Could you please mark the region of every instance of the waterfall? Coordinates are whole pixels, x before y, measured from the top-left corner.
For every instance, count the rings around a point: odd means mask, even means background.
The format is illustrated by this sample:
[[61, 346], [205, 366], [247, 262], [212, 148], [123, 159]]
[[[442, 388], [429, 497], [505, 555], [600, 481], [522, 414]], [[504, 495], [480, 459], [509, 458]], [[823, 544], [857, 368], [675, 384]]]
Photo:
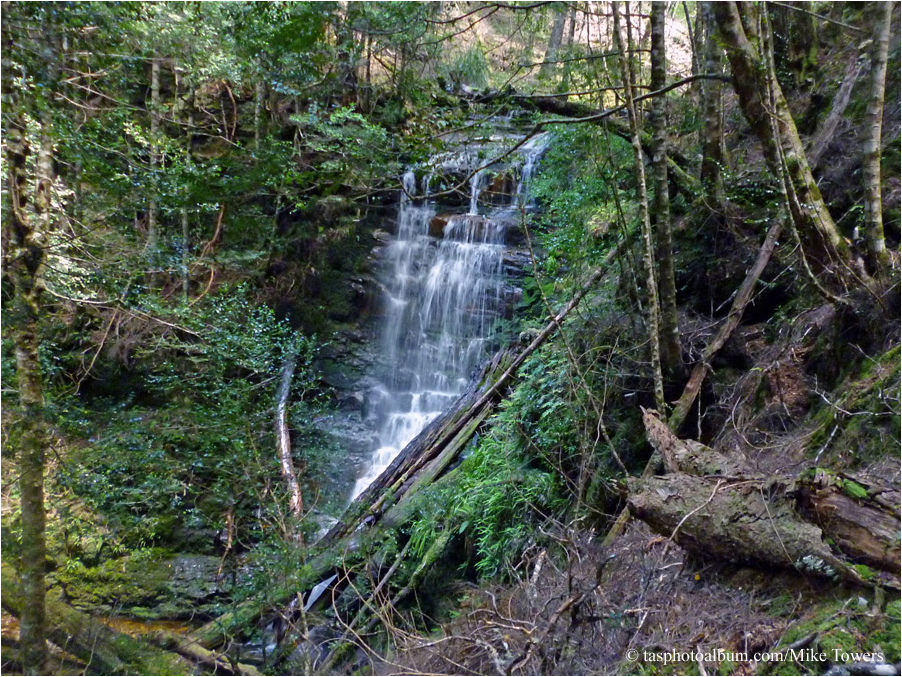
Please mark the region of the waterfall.
[[[381, 421], [378, 444], [368, 469], [357, 481], [352, 496], [360, 494], [428, 423], [441, 414], [464, 390], [477, 366], [484, 360], [493, 341], [496, 323], [505, 311], [503, 262], [506, 225], [500, 215], [505, 206], [480, 215], [480, 197], [490, 185], [491, 171], [484, 168], [471, 176], [469, 213], [438, 216], [434, 202], [409, 198], [417, 193], [416, 174], [411, 170], [404, 174], [397, 222], [398, 236], [388, 247], [389, 277], [386, 281], [386, 311], [380, 344], [386, 367], [380, 386], [371, 393], [371, 404]], [[517, 157], [520, 163], [516, 194], [511, 196], [511, 204], [526, 200], [524, 192], [549, 141], [545, 134], [524, 145]], [[421, 193], [426, 194], [435, 175], [425, 174]], [[498, 175], [514, 168], [500, 168]]]

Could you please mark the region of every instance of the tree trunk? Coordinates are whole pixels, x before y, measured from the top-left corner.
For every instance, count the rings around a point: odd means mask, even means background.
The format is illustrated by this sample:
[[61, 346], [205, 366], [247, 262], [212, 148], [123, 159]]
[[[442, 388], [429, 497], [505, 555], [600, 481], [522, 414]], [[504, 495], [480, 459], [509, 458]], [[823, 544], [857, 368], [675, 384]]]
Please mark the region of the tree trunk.
[[839, 89], [833, 99], [829, 113], [815, 135], [810, 141], [808, 153], [809, 164], [813, 170], [817, 168], [823, 154], [834, 139], [836, 130], [841, 120], [851, 99], [851, 96], [862, 70], [861, 60], [853, 57], [848, 66]]
[[265, 100], [266, 92], [266, 85], [263, 78], [262, 67], [258, 62], [257, 69], [254, 98], [254, 150], [259, 152], [262, 135], [264, 131]]
[[554, 19], [548, 43], [540, 70], [539, 76], [543, 78], [550, 78], [554, 73], [556, 64], [552, 63], [556, 60], [558, 51], [563, 41], [564, 30], [567, 17], [567, 13], [564, 6], [553, 5]]
[[[696, 30], [693, 30], [689, 9], [687, 2], [683, 0], [681, 4], [685, 18], [690, 50], [691, 60], [691, 73], [697, 73], [701, 72], [700, 65], [699, 41], [700, 37], [697, 32], [698, 26], [698, 16], [696, 16]], [[699, 3], [696, 3], [696, 12], [698, 13], [698, 7]]]
[[749, 3], [717, 2], [712, 9], [724, 43], [734, 76], [733, 82], [743, 113], [763, 147], [768, 167], [775, 176], [786, 176], [786, 187], [790, 200], [790, 214], [797, 229], [811, 253], [821, 268], [826, 268], [837, 256], [843, 264], [850, 260], [849, 247], [836, 228], [813, 177], [798, 133], [784, 96], [771, 66], [770, 41], [758, 35], [756, 9]]
[[[185, 199], [180, 209], [181, 241], [181, 265], [182, 271], [181, 290], [183, 303], [187, 305], [189, 301], [190, 281], [189, 269], [190, 255], [190, 227], [188, 199]], [[193, 98], [190, 84], [184, 94], [185, 108], [187, 110], [185, 136], [185, 162], [187, 167], [192, 166], [192, 150], [194, 119], [192, 108]], [[174, 69], [176, 76], [176, 96], [178, 99], [181, 82], [178, 76], [178, 69]]]
[[631, 136], [638, 189], [639, 214], [648, 300], [647, 307], [647, 325], [656, 405], [662, 412], [667, 407], [664, 399], [661, 361], [659, 323], [660, 309], [654, 263], [654, 252], [650, 221], [644, 164], [636, 109], [633, 99], [633, 86], [628, 59], [627, 50], [624, 46], [620, 32], [620, 16], [617, 2], [612, 2], [614, 28], [613, 33], [615, 45], [620, 57], [621, 73], [624, 86], [624, 93], [631, 129]]
[[889, 253], [886, 248], [882, 218], [881, 172], [880, 167], [881, 132], [883, 116], [885, 83], [890, 28], [894, 2], [881, 2], [875, 4], [875, 26], [871, 59], [870, 88], [864, 128], [862, 175], [864, 183], [864, 211], [865, 231], [872, 270], [879, 272], [886, 269], [890, 261]]
[[150, 159], [151, 181], [151, 193], [148, 204], [147, 223], [147, 248], [152, 251], [158, 246], [158, 194], [159, 183], [157, 174], [160, 161], [158, 146], [158, 138], [160, 131], [160, 62], [155, 52], [151, 62], [151, 99], [150, 122]]
[[[577, 10], [574, 3], [570, 8], [568, 15], [568, 29], [566, 41], [566, 47], [572, 46], [574, 41], [577, 21]], [[569, 90], [572, 67], [572, 64], [568, 61], [564, 66], [561, 87], [561, 91], [565, 92]]]
[[5, 238], [10, 244], [6, 265], [15, 291], [7, 321], [12, 330], [15, 347], [17, 388], [23, 418], [20, 425], [21, 443], [18, 460], [21, 512], [21, 586], [24, 605], [20, 623], [23, 667], [26, 674], [46, 674], [45, 560], [46, 556], [43, 483], [44, 457], [47, 439], [43, 408], [42, 372], [38, 354], [38, 325], [41, 314], [41, 296], [48, 238], [46, 228], [49, 222], [50, 193], [52, 185], [52, 163], [46, 119], [41, 132], [42, 146], [37, 164], [38, 182], [35, 203], [38, 218], [27, 215], [27, 158], [29, 150], [24, 123], [14, 118], [9, 125], [6, 139], [11, 213], [5, 221], [7, 228]]
[[283, 366], [281, 383], [277, 395], [275, 422], [275, 428], [278, 454], [280, 462], [281, 471], [289, 497], [289, 512], [298, 521], [303, 514], [303, 502], [300, 487], [292, 460], [292, 448], [288, 426], [287, 416], [288, 402], [296, 364], [296, 356], [292, 351], [287, 357]]
[[[666, 97], [658, 96], [651, 99], [650, 123], [652, 128], [652, 151], [651, 158], [654, 187], [653, 211], [656, 230], [656, 259], [658, 266], [658, 284], [661, 308], [661, 358], [664, 370], [672, 375], [681, 372], [681, 354], [677, 312], [669, 196], [668, 161], [666, 150]], [[661, 2], [651, 4], [651, 91], [661, 90], [666, 84], [665, 23], [666, 3]]]
[[[704, 187], [708, 202], [714, 210], [724, 201], [724, 194], [721, 170], [723, 162], [723, 131], [721, 119], [721, 96], [722, 84], [715, 80], [707, 80], [702, 85], [703, 103], [703, 156], [700, 174], [700, 179]], [[721, 48], [715, 37], [716, 26], [713, 14], [712, 1], [698, 2], [698, 11], [700, 12], [705, 33], [704, 46], [704, 73], [719, 74], [721, 70]]]

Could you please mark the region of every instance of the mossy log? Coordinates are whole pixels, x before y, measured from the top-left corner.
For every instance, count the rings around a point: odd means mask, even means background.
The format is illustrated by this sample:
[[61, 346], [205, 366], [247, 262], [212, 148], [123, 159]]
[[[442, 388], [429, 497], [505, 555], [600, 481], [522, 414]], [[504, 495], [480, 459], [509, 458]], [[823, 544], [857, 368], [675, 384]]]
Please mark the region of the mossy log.
[[[115, 631], [96, 619], [66, 604], [57, 596], [48, 593], [46, 600], [47, 626], [47, 639], [54, 644], [85, 663], [87, 674], [121, 674], [174, 675], [193, 674], [194, 665], [175, 653], [152, 646], [140, 640]], [[2, 607], [14, 616], [20, 617], [24, 606], [27, 602], [22, 593], [18, 575], [11, 565], [2, 563]]]
[[821, 528], [825, 534], [845, 553], [856, 561], [874, 567], [899, 574], [901, 553], [899, 524], [900, 512], [900, 496], [898, 491], [873, 485], [858, 477], [845, 474], [834, 474], [821, 469], [814, 469], [803, 474], [799, 481], [798, 499], [802, 514]]
[[[669, 475], [628, 479], [628, 508], [631, 514], [688, 550], [703, 556], [737, 563], [796, 569], [807, 573], [859, 584], [878, 584], [899, 588], [899, 524], [898, 493], [815, 471], [798, 476], [765, 477], [755, 473], [743, 458], [726, 456], [695, 441], [678, 439], [653, 411], [643, 411], [647, 437], [664, 458]], [[838, 552], [826, 544], [829, 538]]]
[[[600, 110], [585, 103], [554, 95], [530, 95], [509, 91], [489, 91], [480, 93], [462, 90], [459, 94], [459, 99], [466, 103], [496, 103], [500, 101], [508, 101], [515, 107], [561, 116], [565, 119], [540, 121], [534, 128], [532, 134], [537, 133], [550, 124], [573, 123], [584, 123], [602, 126], [611, 133], [628, 141], [631, 137], [630, 127], [625, 117], [616, 116], [622, 109]], [[701, 192], [701, 184], [688, 170], [691, 166], [690, 162], [677, 146], [667, 144], [668, 165], [670, 169], [670, 179], [677, 190], [693, 201]], [[640, 136], [640, 143], [644, 153], [650, 157], [652, 145], [650, 134], [643, 132]], [[692, 80], [687, 78], [686, 83]]]

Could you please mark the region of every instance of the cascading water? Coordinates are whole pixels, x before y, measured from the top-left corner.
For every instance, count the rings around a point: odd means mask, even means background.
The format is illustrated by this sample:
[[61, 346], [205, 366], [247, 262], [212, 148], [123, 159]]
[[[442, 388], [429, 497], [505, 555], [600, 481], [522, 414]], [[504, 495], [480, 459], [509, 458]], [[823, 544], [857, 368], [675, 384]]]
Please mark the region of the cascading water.
[[[469, 213], [437, 218], [433, 202], [411, 198], [418, 193], [415, 173], [409, 170], [403, 177], [404, 192], [399, 205], [398, 236], [388, 247], [391, 276], [387, 283], [386, 313], [381, 345], [387, 370], [371, 399], [382, 422], [370, 468], [356, 482], [353, 497], [363, 491], [429, 422], [442, 413], [466, 387], [473, 372], [484, 358], [493, 339], [495, 323], [505, 310], [503, 262], [505, 233], [504, 218], [492, 218], [522, 203], [536, 164], [548, 143], [544, 134], [523, 145], [519, 157], [521, 164], [517, 189], [507, 203], [480, 216], [480, 198], [489, 188], [489, 170], [480, 170], [471, 177]], [[427, 194], [433, 175], [425, 175], [421, 192]]]

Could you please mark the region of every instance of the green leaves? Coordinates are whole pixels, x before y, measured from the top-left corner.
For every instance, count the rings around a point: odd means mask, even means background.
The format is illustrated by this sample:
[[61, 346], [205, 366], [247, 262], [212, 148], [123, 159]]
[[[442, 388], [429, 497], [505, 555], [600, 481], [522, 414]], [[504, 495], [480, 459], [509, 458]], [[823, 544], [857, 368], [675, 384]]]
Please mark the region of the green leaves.
[[372, 123], [355, 111], [353, 106], [341, 107], [327, 114], [314, 105], [307, 114], [291, 116], [291, 121], [298, 125], [306, 140], [309, 149], [323, 155], [317, 166], [317, 174], [320, 181], [328, 175], [333, 181], [360, 187], [369, 185], [383, 177], [395, 177], [401, 168], [389, 152], [393, 142], [386, 130], [380, 126]]

